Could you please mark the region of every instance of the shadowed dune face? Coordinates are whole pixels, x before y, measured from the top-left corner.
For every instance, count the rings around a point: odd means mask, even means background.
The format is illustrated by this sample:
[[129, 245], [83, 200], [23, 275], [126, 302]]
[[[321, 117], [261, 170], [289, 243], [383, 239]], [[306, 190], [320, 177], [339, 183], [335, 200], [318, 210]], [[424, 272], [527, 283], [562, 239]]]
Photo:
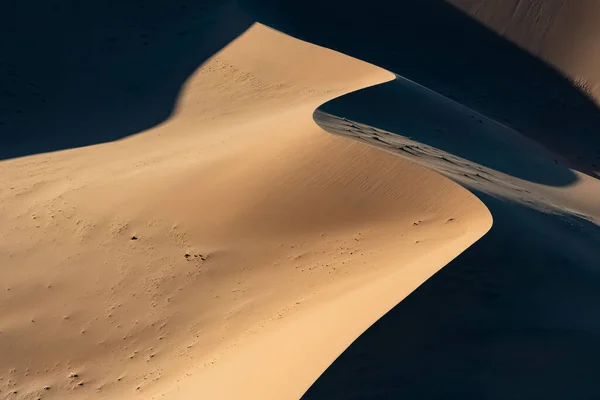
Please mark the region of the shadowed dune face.
[[[469, 162], [509, 175], [503, 181], [512, 177], [535, 183], [553, 186], [566, 186], [574, 183], [577, 178], [573, 172], [558, 162], [561, 158], [509, 128], [476, 112], [408, 80], [399, 77], [393, 81], [367, 88], [333, 100], [321, 106], [315, 114], [316, 123], [328, 125], [330, 132], [359, 138], [370, 142], [401, 146], [403, 140], [413, 149], [408, 151], [430, 151], [440, 150], [445, 153], [436, 156], [443, 161], [447, 157], [455, 156]], [[323, 113], [352, 119], [340, 124], [328, 118]], [[445, 173], [454, 164], [449, 160], [446, 167], [440, 166], [439, 172]], [[365, 107], [365, 104], [377, 104], [376, 108]], [[431, 167], [435, 162], [428, 160], [425, 164]], [[460, 176], [453, 176], [453, 179], [461, 181]], [[466, 169], [457, 175], [469, 173]], [[374, 128], [360, 129], [365, 126]], [[437, 157], [431, 152], [430, 157]], [[380, 130], [388, 131], [387, 135]], [[480, 172], [472, 170], [473, 174]]]
[[182, 84], [201, 64], [248, 28], [252, 23], [232, 1], [211, 0], [195, 1], [170, 1], [162, 0], [122, 2], [115, 1], [75, 2], [53, 1], [11, 2], [2, 6], [0, 50], [0, 160], [4, 159], [113, 141], [151, 128], [167, 119], [173, 110]]
[[600, 112], [591, 97], [554, 68], [497, 34], [456, 7], [442, 0], [412, 0], [392, 2], [378, 0], [359, 3], [350, 3], [338, 0], [320, 1], [286, 1], [265, 0], [257, 2], [247, 1], [247, 7], [258, 20], [294, 36], [344, 53], [372, 63], [412, 80], [502, 123], [539, 142], [566, 158], [570, 165], [588, 174], [600, 170], [600, 136], [596, 130], [600, 123]]

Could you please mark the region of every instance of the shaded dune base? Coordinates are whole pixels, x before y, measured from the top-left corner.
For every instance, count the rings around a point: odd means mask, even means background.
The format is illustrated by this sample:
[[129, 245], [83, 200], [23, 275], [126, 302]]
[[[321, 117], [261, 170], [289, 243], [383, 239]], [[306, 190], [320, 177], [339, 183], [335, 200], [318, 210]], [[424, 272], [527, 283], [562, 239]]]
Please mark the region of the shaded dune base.
[[[8, 398], [187, 398], [197, 396], [213, 398], [298, 398], [322, 372], [360, 333], [488, 230], [492, 216], [475, 196], [447, 179], [412, 162], [353, 141], [326, 134], [313, 122], [312, 113], [320, 104], [353, 90], [394, 78], [392, 74], [349, 57], [293, 39], [257, 24], [202, 66], [186, 83], [172, 119], [154, 129], [115, 143], [2, 161], [0, 204], [1, 247], [0, 256], [0, 332], [0, 396]], [[265, 370], [272, 378], [265, 385]]]

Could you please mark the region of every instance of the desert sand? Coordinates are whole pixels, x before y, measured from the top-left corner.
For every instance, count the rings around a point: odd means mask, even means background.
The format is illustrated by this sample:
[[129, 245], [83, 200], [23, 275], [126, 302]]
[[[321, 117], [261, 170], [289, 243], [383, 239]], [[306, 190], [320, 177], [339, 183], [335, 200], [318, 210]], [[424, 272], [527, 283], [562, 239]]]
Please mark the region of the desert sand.
[[[321, 17], [295, 25], [293, 9], [245, 2], [195, 8], [135, 9], [128, 15], [147, 14], [154, 33], [141, 35], [139, 48], [126, 41], [131, 33], [118, 31], [120, 18], [98, 47], [72, 42], [103, 68], [75, 64], [69, 79], [53, 73], [63, 64], [49, 65], [27, 89], [51, 105], [17, 97], [20, 112], [7, 115], [0, 174], [0, 398], [13, 399], [189, 399], [385, 398], [474, 394], [479, 398], [509, 398], [519, 391], [529, 397], [584, 398], [597, 394], [592, 375], [579, 373], [596, 367], [595, 315], [600, 299], [595, 283], [600, 263], [600, 188], [593, 160], [597, 136], [582, 144], [588, 132], [562, 132], [558, 124], [545, 141], [540, 110], [528, 113], [530, 120], [518, 120], [490, 87], [483, 101], [433, 75], [419, 79], [432, 63], [396, 68], [401, 61], [376, 43], [339, 40], [354, 37], [321, 32]], [[529, 14], [472, 1], [450, 7], [465, 18], [482, 20], [481, 29], [500, 29], [510, 20], [506, 41], [525, 54], [549, 59], [568, 76], [546, 72], [552, 85], [565, 82], [567, 97], [594, 103], [590, 64], [555, 55], [518, 28], [528, 24]], [[499, 391], [499, 382], [512, 372], [530, 380], [513, 379]], [[215, 34], [194, 54], [190, 49], [208, 32]], [[562, 15], [563, 2], [552, 8], [541, 7], [544, 13]], [[523, 360], [545, 360], [544, 365], [532, 369]], [[587, 102], [577, 112], [592, 113]], [[181, 48], [171, 50], [168, 37]], [[9, 88], [19, 89], [17, 77]], [[194, 23], [205, 27], [195, 34]], [[465, 373], [447, 372], [454, 366]]]

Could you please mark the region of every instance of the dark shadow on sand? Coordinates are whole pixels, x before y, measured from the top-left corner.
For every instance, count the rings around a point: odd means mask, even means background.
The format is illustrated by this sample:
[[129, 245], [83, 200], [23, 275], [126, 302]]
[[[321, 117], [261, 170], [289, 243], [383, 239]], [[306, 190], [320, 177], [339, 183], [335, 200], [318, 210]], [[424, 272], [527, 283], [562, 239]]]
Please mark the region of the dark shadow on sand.
[[112, 141], [153, 127], [167, 119], [174, 107], [181, 85], [202, 63], [243, 32], [254, 22], [239, 10], [235, 0], [211, 0], [191, 1], [181, 0], [117, 1], [107, 0], [95, 1], [36, 0], [4, 2], [0, 8], [0, 160], [33, 154]]
[[567, 158], [570, 165], [587, 174], [600, 169], [600, 113], [595, 103], [561, 74], [547, 64], [503, 38], [458, 9], [442, 0], [405, 0], [399, 1], [375, 0], [352, 2], [337, 0], [247, 0], [243, 2], [257, 20], [291, 35], [341, 52], [372, 63], [414, 81], [506, 125]]
[[600, 384], [596, 373], [600, 370], [600, 227], [578, 217], [549, 215], [478, 193], [495, 217], [494, 225], [487, 234], [421, 286], [358, 338], [329, 368], [304, 395], [303, 400], [338, 399], [540, 399], [600, 399]]
[[577, 178], [572, 171], [559, 163], [554, 155], [507, 127], [476, 112], [408, 80], [399, 77], [392, 81], [360, 90], [332, 100], [322, 105], [317, 111], [340, 117], [398, 135], [409, 137], [420, 144], [427, 145], [447, 153], [527, 181], [552, 186], [566, 186], [575, 182]]

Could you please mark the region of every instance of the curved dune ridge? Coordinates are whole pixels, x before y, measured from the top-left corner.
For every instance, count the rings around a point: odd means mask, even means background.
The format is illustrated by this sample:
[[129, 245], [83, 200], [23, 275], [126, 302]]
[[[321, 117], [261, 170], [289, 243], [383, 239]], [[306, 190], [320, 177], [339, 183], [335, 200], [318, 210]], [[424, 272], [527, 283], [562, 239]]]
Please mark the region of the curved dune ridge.
[[427, 169], [376, 149], [324, 133], [313, 121], [312, 112], [322, 103], [347, 92], [394, 78], [391, 73], [343, 55], [296, 40], [257, 24], [200, 68], [185, 84], [174, 116], [161, 126], [137, 136], [105, 145], [3, 161], [2, 222], [1, 318], [2, 395], [87, 398], [144, 397], [186, 398], [199, 395], [211, 398], [298, 398], [333, 360], [372, 323], [489, 229], [492, 216], [478, 199], [463, 188]]
[[[332, 398], [341, 382], [328, 378], [360, 340], [351, 345], [363, 332], [445, 266], [459, 265], [471, 249], [490, 256], [478, 259], [487, 266], [536, 262], [540, 247], [565, 243], [567, 264], [596, 273], [600, 187], [597, 179], [567, 167], [573, 154], [561, 154], [503, 124], [453, 100], [377, 66], [294, 38], [257, 22], [197, 69], [185, 82], [171, 117], [147, 131], [115, 142], [0, 161], [0, 398], [61, 398], [252, 399]], [[515, 222], [543, 230], [542, 238], [518, 238], [507, 226]], [[532, 248], [532, 254], [513, 253], [510, 240], [484, 240], [501, 231]], [[419, 322], [406, 319], [406, 332]], [[463, 2], [476, 16], [475, 2]], [[434, 298], [436, 303], [453, 302], [450, 298]]]

